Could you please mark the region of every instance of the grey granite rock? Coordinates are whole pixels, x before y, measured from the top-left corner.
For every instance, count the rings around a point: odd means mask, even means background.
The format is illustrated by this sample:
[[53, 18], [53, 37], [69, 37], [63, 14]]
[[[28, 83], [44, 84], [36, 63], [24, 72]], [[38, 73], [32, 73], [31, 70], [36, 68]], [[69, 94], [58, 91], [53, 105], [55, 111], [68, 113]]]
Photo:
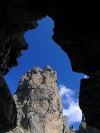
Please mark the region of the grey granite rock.
[[[43, 70], [38, 67], [36, 67], [29, 71], [24, 75], [21, 77], [16, 93], [14, 94], [14, 98], [16, 105], [18, 114], [17, 115], [17, 124], [18, 126], [13, 130], [17, 133], [15, 130], [18, 130], [19, 128], [19, 133], [24, 132], [31, 133], [62, 133], [63, 128], [62, 109], [62, 105], [60, 97], [58, 93], [57, 82], [56, 84], [57, 78], [57, 74], [55, 71], [54, 72], [50, 66], [46, 66]], [[65, 125], [66, 124], [68, 123], [64, 121]], [[22, 127], [20, 131], [20, 129], [19, 126]], [[23, 128], [23, 132], [22, 131]]]
[[[79, 127], [79, 130], [76, 131], [73, 125], [69, 128], [68, 127], [68, 120], [66, 116], [63, 116], [62, 111], [62, 105], [60, 97], [58, 92], [57, 81], [57, 75], [56, 71], [52, 70], [52, 68], [48, 65], [42, 70], [41, 68], [37, 67], [36, 67], [31, 70], [30, 70], [20, 78], [19, 84], [16, 92], [13, 97], [15, 101], [17, 109], [17, 127], [7, 133], [100, 133], [100, 132], [98, 129], [87, 126], [85, 122], [85, 118], [83, 114], [82, 117], [82, 121]], [[13, 117], [11, 117], [13, 123], [14, 120]]]

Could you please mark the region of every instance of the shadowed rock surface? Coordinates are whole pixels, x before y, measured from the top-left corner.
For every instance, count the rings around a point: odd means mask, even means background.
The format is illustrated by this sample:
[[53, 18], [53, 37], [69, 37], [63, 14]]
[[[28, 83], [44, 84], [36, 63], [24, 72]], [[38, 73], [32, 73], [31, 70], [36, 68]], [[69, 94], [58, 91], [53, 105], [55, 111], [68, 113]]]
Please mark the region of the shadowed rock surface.
[[8, 87], [1, 73], [0, 74], [0, 116], [3, 116], [1, 117], [0, 118], [0, 124], [1, 122], [0, 127], [0, 133], [3, 133], [8, 130], [8, 131], [16, 126], [16, 124], [17, 116], [16, 118], [17, 113], [15, 103], [12, 97], [11, 93], [8, 89]]
[[100, 133], [100, 129], [99, 131], [98, 129], [89, 127], [85, 122], [85, 119], [83, 114], [82, 119], [82, 121], [79, 127], [79, 131], [75, 132], [78, 133]]
[[[3, 76], [8, 73], [11, 68], [18, 65], [17, 58], [21, 56], [21, 50], [27, 49], [28, 45], [26, 44], [24, 39], [23, 34], [30, 29], [33, 29], [37, 27], [37, 20], [41, 19], [47, 15], [54, 20], [54, 32], [53, 39], [68, 55], [70, 59], [72, 68], [73, 71], [78, 72], [84, 73], [90, 77], [89, 79], [81, 80], [81, 85], [79, 97], [79, 104], [81, 109], [84, 114], [86, 119], [86, 123], [90, 126], [95, 127], [100, 129], [100, 115], [100, 98], [99, 100], [100, 90], [99, 88], [100, 84], [100, 46], [100, 10], [99, 3], [95, 1], [88, 2], [85, 0], [77, 0], [79, 1], [72, 0], [68, 1], [62, 0], [57, 1], [43, 0], [34, 1], [32, 0], [1, 0], [0, 3], [0, 62], [1, 80], [3, 80]], [[11, 122], [10, 115], [11, 112], [9, 108], [6, 115], [5, 120], [6, 122], [9, 116], [9, 119], [8, 126]], [[12, 99], [12, 102], [10, 101], [3, 106], [1, 102], [1, 106], [6, 110], [7, 106], [11, 106], [14, 104]], [[0, 123], [1, 131], [4, 132], [3, 127], [4, 120], [0, 119]], [[11, 97], [11, 94], [5, 96], [2, 92], [4, 99]], [[4, 91], [8, 92], [10, 88], [6, 87], [3, 87]], [[5, 112], [0, 114], [0, 118], [2, 118], [2, 115], [5, 116]], [[12, 108], [12, 112], [13, 112], [17, 112], [15, 108]], [[5, 131], [12, 127], [5, 127]], [[12, 115], [14, 115], [16, 119], [16, 113]], [[11, 126], [13, 127], [16, 125], [14, 124]], [[16, 120], [13, 122], [16, 123]]]
[[97, 128], [92, 128], [90, 127], [86, 124], [84, 116], [82, 116], [82, 120], [79, 126], [79, 130], [75, 130], [74, 126], [72, 125], [69, 129], [68, 126], [68, 121], [66, 116], [64, 116], [64, 120], [66, 121], [63, 121], [63, 125], [64, 129], [63, 127], [63, 133], [100, 133], [100, 130], [96, 129]]

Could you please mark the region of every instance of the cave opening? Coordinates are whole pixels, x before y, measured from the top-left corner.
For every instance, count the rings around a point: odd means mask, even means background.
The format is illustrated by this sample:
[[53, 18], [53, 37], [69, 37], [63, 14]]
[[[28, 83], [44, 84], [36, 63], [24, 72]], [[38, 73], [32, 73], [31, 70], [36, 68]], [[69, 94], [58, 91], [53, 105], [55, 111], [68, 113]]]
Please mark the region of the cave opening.
[[[85, 78], [87, 78], [87, 76], [81, 73], [78, 73], [72, 72], [70, 61], [67, 55], [52, 39], [54, 24], [53, 20], [47, 16], [46, 18], [42, 19], [42, 21], [38, 21], [39, 26], [36, 29], [27, 31], [24, 36], [25, 36], [26, 42], [28, 43], [29, 47], [27, 51], [22, 51], [22, 57], [18, 58], [19, 66], [11, 69], [9, 73], [5, 76], [5, 79], [7, 82], [12, 94], [13, 95], [17, 88], [20, 77], [27, 72], [27, 71], [32, 69], [33, 67], [38, 66], [41, 68], [44, 68], [44, 66], [49, 65], [51, 66], [53, 70], [57, 71], [58, 78], [57, 85], [58, 83], [59, 92], [61, 96], [64, 110], [63, 108], [64, 115], [66, 114], [70, 122], [69, 126], [74, 125], [74, 126], [77, 130], [81, 121], [82, 114], [80, 108], [79, 110], [78, 101], [79, 91], [80, 79]], [[63, 96], [61, 92], [61, 90], [65, 91], [65, 93]], [[69, 93], [66, 92], [68, 91]], [[77, 116], [77, 120], [76, 118]]]

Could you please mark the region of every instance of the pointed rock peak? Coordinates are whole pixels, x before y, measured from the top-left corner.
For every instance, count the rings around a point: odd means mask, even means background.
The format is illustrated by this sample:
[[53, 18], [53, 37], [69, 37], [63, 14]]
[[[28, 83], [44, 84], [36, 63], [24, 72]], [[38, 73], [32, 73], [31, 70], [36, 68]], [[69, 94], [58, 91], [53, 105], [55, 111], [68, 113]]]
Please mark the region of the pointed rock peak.
[[37, 66], [35, 67], [31, 70], [29, 71], [34, 74], [41, 73], [43, 70]]
[[57, 82], [56, 84], [57, 77], [57, 73], [48, 65], [42, 70], [41, 68], [37, 67], [35, 67], [31, 70], [30, 70], [25, 74], [21, 77], [18, 88], [14, 96], [14, 98], [16, 105], [18, 114], [17, 115], [17, 125], [19, 125], [25, 129], [27, 133], [62, 133], [63, 127], [62, 110], [62, 106], [60, 97], [58, 91]]
[[74, 133], [75, 129], [73, 125], [70, 127], [70, 131], [73, 131]]
[[68, 120], [67, 116], [64, 115], [62, 118], [63, 120], [63, 126], [67, 128], [68, 128]]
[[38, 67], [34, 67], [33, 69], [28, 71], [27, 73], [22, 76], [19, 82], [18, 89], [16, 90], [20, 90], [24, 89], [25, 90], [26, 89], [31, 90], [31, 88], [33, 88], [37, 86], [38, 85], [42, 85], [40, 84], [44, 85], [42, 84], [49, 85], [47, 84], [55, 85], [57, 81], [57, 72], [53, 70], [52, 69], [48, 64], [42, 71], [42, 69]]
[[52, 70], [51, 66], [48, 65], [44, 67], [44, 70], [47, 71], [51, 72]]

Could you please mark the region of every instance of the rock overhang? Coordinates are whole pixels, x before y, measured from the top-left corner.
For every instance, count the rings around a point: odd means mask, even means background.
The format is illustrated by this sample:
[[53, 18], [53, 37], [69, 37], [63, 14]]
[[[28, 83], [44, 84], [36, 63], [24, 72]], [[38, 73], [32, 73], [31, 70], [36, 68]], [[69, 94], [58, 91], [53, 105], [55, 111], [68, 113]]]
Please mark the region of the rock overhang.
[[[73, 1], [75, 0], [67, 1], [62, 1], [60, 0], [59, 2], [53, 1], [48, 1], [44, 0], [44, 1], [21, 0], [20, 2], [11, 0], [10, 1], [6, 0], [1, 0], [0, 3], [0, 25], [1, 23], [0, 32], [0, 53], [1, 51], [0, 58], [1, 62], [0, 69], [1, 73], [2, 71], [2, 75], [6, 74], [10, 69], [18, 64], [19, 63], [15, 60], [21, 55], [21, 50], [26, 49], [27, 49], [27, 45], [23, 37], [24, 32], [30, 29], [36, 28], [37, 26], [37, 21], [41, 19], [47, 15], [53, 19], [54, 21], [54, 31], [53, 40], [67, 53], [69, 57], [71, 62], [72, 70], [76, 72], [80, 72], [85, 74], [89, 76], [91, 81], [95, 76], [96, 81], [95, 85], [98, 84], [97, 91], [98, 92], [94, 99], [97, 104], [93, 106], [97, 107], [98, 112], [97, 114], [94, 110], [95, 117], [91, 118], [87, 117], [89, 116], [88, 111], [87, 112], [84, 105], [83, 107], [84, 100], [82, 100], [83, 94], [80, 89], [80, 95], [79, 99], [81, 108], [86, 117], [88, 125], [100, 128], [100, 127], [96, 125], [95, 121], [99, 121], [98, 122], [100, 126], [100, 120], [96, 118], [98, 118], [98, 114], [100, 114], [99, 106], [100, 104], [98, 100], [99, 88], [99, 82], [100, 60], [100, 44], [99, 46], [100, 40], [100, 25], [99, 27], [100, 21], [99, 16], [100, 12], [99, 5], [97, 2], [93, 2], [89, 3], [86, 1]], [[88, 92], [88, 101], [90, 101], [89, 105], [92, 105], [91, 95], [91, 89], [89, 89]], [[86, 84], [85, 89], [88, 88], [89, 84], [88, 85], [87, 80], [85, 80]], [[93, 83], [92, 88], [92, 90], [95, 91], [95, 88]], [[84, 82], [81, 82], [81, 87], [83, 83], [83, 87], [84, 86]], [[91, 124], [91, 119], [95, 122]], [[93, 96], [94, 98], [94, 93]]]

